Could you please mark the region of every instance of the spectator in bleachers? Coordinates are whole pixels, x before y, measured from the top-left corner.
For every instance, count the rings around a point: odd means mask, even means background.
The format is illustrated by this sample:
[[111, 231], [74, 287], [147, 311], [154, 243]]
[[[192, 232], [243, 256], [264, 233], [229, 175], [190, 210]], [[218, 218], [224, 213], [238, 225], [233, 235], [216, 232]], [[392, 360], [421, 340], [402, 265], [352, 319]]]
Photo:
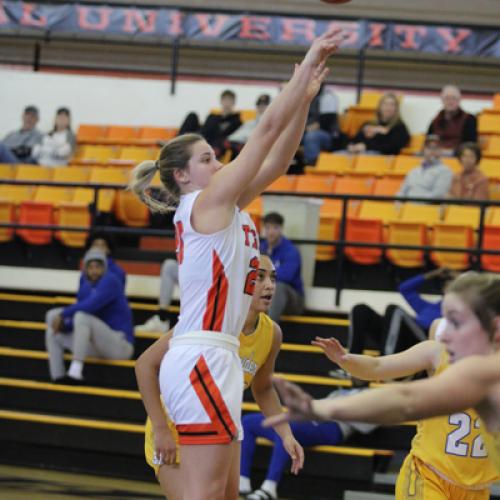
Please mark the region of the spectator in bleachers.
[[428, 129], [428, 134], [435, 134], [439, 136], [441, 146], [443, 154], [452, 155], [456, 152], [460, 144], [464, 142], [477, 142], [478, 137], [477, 132], [477, 121], [474, 116], [466, 112], [460, 107], [461, 93], [457, 86], [447, 85], [442, 89], [441, 96], [443, 108], [435, 117], [432, 121]]
[[[83, 382], [83, 370], [85, 358], [89, 356], [105, 359], [130, 359], [134, 351], [134, 336], [132, 316], [122, 285], [114, 273], [107, 270], [107, 256], [102, 252], [92, 249], [85, 254], [83, 263], [84, 277], [80, 284], [76, 303], [65, 308], [57, 308], [49, 310], [46, 315], [46, 346], [49, 356], [49, 369], [51, 379], [56, 382], [78, 384]], [[64, 349], [72, 351], [72, 360], [67, 373], [64, 366]]]
[[36, 127], [39, 120], [39, 110], [34, 106], [30, 105], [25, 108], [22, 117], [22, 125], [20, 129], [9, 133], [0, 144], [0, 163], [33, 163], [32, 152], [33, 147], [42, 140], [43, 135]]
[[54, 167], [67, 165], [76, 145], [76, 138], [71, 129], [70, 109], [63, 107], [57, 110], [52, 131], [42, 137], [42, 141], [34, 146], [32, 152], [33, 158], [41, 165]]
[[237, 156], [237, 155], [248, 140], [250, 135], [256, 127], [261, 117], [271, 102], [271, 97], [267, 94], [261, 94], [256, 101], [256, 117], [254, 120], [250, 120], [244, 123], [234, 132], [227, 137], [227, 140], [233, 153], [233, 158]]
[[457, 198], [473, 200], [487, 200], [489, 196], [488, 185], [488, 179], [479, 169], [479, 165], [481, 158], [481, 151], [479, 145], [476, 143], [467, 142], [460, 145], [458, 151], [457, 155], [463, 168], [462, 172], [458, 173], [453, 176], [452, 184], [449, 193], [450, 198]]
[[269, 311], [269, 315], [274, 321], [278, 322], [283, 313], [294, 314], [301, 314], [304, 309], [304, 291], [301, 273], [301, 256], [296, 246], [283, 235], [284, 218], [280, 213], [272, 212], [266, 215], [263, 220], [264, 232], [265, 239], [261, 240], [260, 249], [261, 253], [268, 255], [271, 259], [276, 269], [277, 275], [276, 291]]
[[[251, 467], [256, 447], [256, 441], [258, 437], [263, 437], [273, 442], [271, 456], [265, 479], [260, 488], [248, 494], [244, 498], [251, 500], [278, 499], [277, 490], [283, 473], [290, 461], [290, 457], [284, 447], [281, 439], [273, 428], [266, 428], [261, 425], [264, 419], [263, 413], [251, 413], [242, 417], [243, 433], [244, 437], [242, 442], [241, 451], [240, 493], [243, 497], [248, 490], [242, 487], [250, 484]], [[319, 445], [327, 445], [334, 446], [342, 443], [355, 433], [369, 434], [378, 426], [371, 424], [329, 421], [331, 422], [294, 422], [290, 424], [294, 436], [303, 447], [309, 447]], [[339, 389], [330, 393], [326, 398], [331, 399], [360, 393], [361, 389]]]
[[[87, 252], [90, 249], [100, 251], [107, 256], [107, 269], [115, 275], [123, 286], [125, 290], [126, 280], [126, 272], [116, 263], [112, 257], [115, 245], [114, 238], [109, 234], [102, 232], [93, 232], [88, 236], [85, 247]], [[83, 272], [80, 281], [84, 278]]]
[[348, 152], [355, 154], [365, 154], [369, 153], [376, 154], [396, 155], [408, 144], [410, 137], [408, 130], [400, 115], [399, 102], [396, 95], [387, 92], [379, 101], [376, 113], [376, 119], [363, 124], [358, 132], [348, 146]]
[[321, 151], [331, 151], [340, 147], [340, 133], [338, 121], [338, 111], [339, 107], [338, 96], [331, 90], [322, 84], [318, 93], [312, 102], [309, 110], [305, 133], [303, 138], [304, 158], [307, 165], [315, 165], [317, 158]]
[[171, 303], [175, 286], [178, 285], [179, 279], [179, 269], [177, 261], [174, 259], [166, 259], [161, 266], [160, 281], [159, 306], [158, 312], [150, 318], [142, 325], [137, 326], [137, 329], [141, 331], [152, 332], [159, 332], [166, 333], [170, 328], [170, 323], [168, 317], [168, 308]]
[[421, 165], [411, 170], [406, 176], [397, 196], [404, 197], [429, 198], [430, 199], [446, 197], [450, 188], [453, 176], [452, 171], [440, 161], [441, 149], [439, 145], [439, 137], [435, 135], [426, 136], [423, 152], [423, 160]]
[[189, 113], [179, 130], [179, 135], [186, 133], [200, 133], [214, 149], [217, 157], [221, 157], [225, 153], [226, 149], [225, 143], [228, 136], [237, 130], [242, 124], [239, 112], [235, 112], [236, 94], [230, 90], [224, 90], [220, 97], [220, 102], [221, 108], [220, 113], [210, 113], [207, 117], [203, 125], [200, 125], [199, 119], [196, 113]]

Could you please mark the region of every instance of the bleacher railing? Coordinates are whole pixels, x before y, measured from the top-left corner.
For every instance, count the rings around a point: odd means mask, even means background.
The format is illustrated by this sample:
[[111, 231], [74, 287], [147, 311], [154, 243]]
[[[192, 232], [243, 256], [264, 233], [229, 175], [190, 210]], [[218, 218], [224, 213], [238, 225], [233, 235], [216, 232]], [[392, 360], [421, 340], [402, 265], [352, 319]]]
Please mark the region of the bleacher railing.
[[[493, 255], [500, 255], [500, 249], [496, 250], [483, 248], [483, 235], [487, 207], [500, 207], [500, 200], [483, 200], [477, 201], [449, 198], [432, 199], [417, 197], [381, 196], [367, 195], [315, 193], [300, 193], [292, 191], [272, 191], [262, 195], [283, 196], [291, 196], [303, 198], [316, 198], [340, 200], [342, 204], [341, 213], [339, 220], [339, 239], [324, 240], [312, 239], [290, 239], [297, 244], [328, 246], [334, 245], [336, 249], [335, 293], [335, 304], [339, 305], [343, 282], [342, 278], [345, 266], [345, 247], [370, 248], [408, 250], [419, 250], [427, 253], [436, 252], [466, 253], [471, 257], [471, 268], [481, 270], [480, 256], [484, 254]], [[422, 203], [436, 205], [457, 205], [479, 207], [479, 221], [477, 227], [477, 239], [474, 247], [456, 247], [425, 245], [412, 245], [389, 243], [349, 241], [345, 239], [348, 216], [349, 201], [374, 201]], [[113, 234], [122, 234], [171, 238], [175, 236], [174, 229], [137, 228], [107, 225], [101, 226], [97, 224], [98, 217], [98, 199], [100, 190], [124, 190], [127, 186], [120, 184], [108, 184], [78, 183], [0, 179], [0, 184], [24, 186], [45, 186], [67, 188], [85, 187], [94, 191], [93, 201], [89, 206], [91, 217], [90, 226], [83, 227], [75, 226], [21, 224], [13, 222], [0, 222], [0, 228], [65, 231], [73, 232], [106, 231]]]

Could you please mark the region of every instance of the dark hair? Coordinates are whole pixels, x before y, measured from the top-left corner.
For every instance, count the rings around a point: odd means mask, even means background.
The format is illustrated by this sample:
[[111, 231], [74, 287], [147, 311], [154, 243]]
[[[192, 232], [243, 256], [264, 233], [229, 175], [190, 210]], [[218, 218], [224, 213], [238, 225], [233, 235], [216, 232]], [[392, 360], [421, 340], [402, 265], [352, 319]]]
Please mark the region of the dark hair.
[[459, 145], [456, 156], [460, 159], [464, 151], [468, 150], [473, 152], [476, 158], [476, 164], [478, 164], [481, 160], [482, 155], [480, 147], [477, 143], [473, 142], [465, 142]]
[[34, 114], [38, 116], [39, 115], [39, 111], [37, 107], [33, 105], [27, 105], [24, 110], [24, 114]]
[[91, 233], [90, 233], [86, 240], [85, 245], [85, 251], [89, 250], [93, 244], [95, 240], [101, 239], [105, 241], [109, 249], [110, 254], [114, 253], [115, 245], [115, 240], [113, 235], [103, 232], [96, 231]]
[[456, 293], [471, 309], [480, 322], [482, 327], [492, 338], [495, 331], [494, 318], [500, 314], [500, 279], [493, 275], [483, 274], [471, 271], [463, 274], [458, 277], [447, 286], [446, 293]]
[[271, 97], [267, 94], [262, 94], [257, 98], [256, 105], [257, 106], [264, 104], [265, 105], [269, 105], [271, 101]]
[[[58, 115], [65, 114], [69, 119], [71, 118], [71, 114], [69, 108], [65, 107], [61, 107], [56, 110], [56, 118]], [[54, 121], [54, 125], [52, 130], [50, 133], [50, 135], [54, 134], [57, 130], [56, 128], [56, 124]], [[67, 130], [71, 132], [71, 123], [69, 123]]]
[[[205, 140], [201, 135], [189, 133], [170, 139], [162, 148], [159, 157], [158, 161], [147, 160], [142, 162], [132, 170], [128, 188], [133, 192], [154, 212], [165, 213], [174, 210], [179, 201], [180, 195], [180, 189], [175, 179], [174, 174], [175, 170], [185, 170], [192, 155], [192, 146], [196, 143]], [[160, 179], [164, 187], [166, 203], [158, 200], [152, 197], [150, 191], [150, 185], [157, 171], [159, 171]]]
[[226, 97], [229, 97], [236, 101], [236, 95], [232, 90], [226, 89], [221, 94], [220, 98], [222, 99]]
[[263, 221], [264, 224], [275, 224], [281, 226], [285, 225], [284, 224], [284, 217], [280, 214], [276, 212], [270, 212], [264, 216]]

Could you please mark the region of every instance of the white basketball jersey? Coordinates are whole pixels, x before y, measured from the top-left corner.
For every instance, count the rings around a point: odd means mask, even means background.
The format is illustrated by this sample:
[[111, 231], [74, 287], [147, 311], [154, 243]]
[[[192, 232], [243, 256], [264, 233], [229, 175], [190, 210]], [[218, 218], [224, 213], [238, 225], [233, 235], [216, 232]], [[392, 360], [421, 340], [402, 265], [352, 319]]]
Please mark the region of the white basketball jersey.
[[190, 332], [204, 330], [217, 331], [238, 337], [245, 321], [252, 298], [259, 261], [259, 246], [258, 235], [250, 216], [236, 207], [232, 222], [228, 227], [213, 234], [206, 235], [196, 232], [191, 225], [191, 215], [194, 202], [201, 191], [196, 191], [182, 196], [174, 217], [176, 233], [176, 253], [179, 266], [180, 310], [179, 319], [174, 331], [174, 337]]

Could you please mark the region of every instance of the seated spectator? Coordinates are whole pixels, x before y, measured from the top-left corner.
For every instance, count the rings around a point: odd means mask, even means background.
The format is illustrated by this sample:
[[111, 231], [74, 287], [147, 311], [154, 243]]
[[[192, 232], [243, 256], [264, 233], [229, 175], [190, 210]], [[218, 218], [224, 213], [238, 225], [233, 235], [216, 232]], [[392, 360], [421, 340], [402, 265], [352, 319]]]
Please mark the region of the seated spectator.
[[274, 321], [278, 322], [282, 314], [286, 313], [291, 314], [301, 314], [304, 309], [304, 292], [301, 274], [301, 257], [299, 251], [293, 243], [283, 236], [283, 231], [284, 219], [282, 215], [275, 212], [271, 212], [264, 217], [263, 222], [265, 239], [261, 240], [260, 249], [261, 253], [268, 255], [271, 259], [276, 269], [277, 275], [276, 291], [269, 311], [269, 315]]
[[325, 84], [321, 84], [320, 90], [311, 103], [307, 120], [305, 133], [303, 138], [304, 156], [304, 161], [309, 165], [315, 165], [318, 157], [321, 151], [331, 151], [340, 147], [340, 132], [338, 122], [338, 108], [339, 110], [338, 96], [332, 91], [326, 88]]
[[386, 309], [383, 316], [379, 314], [366, 304], [358, 304], [350, 311], [348, 338], [348, 351], [353, 354], [361, 354], [368, 344], [367, 340], [370, 338], [372, 342], [384, 355], [402, 351], [423, 340], [427, 340], [429, 330], [433, 321], [441, 316], [441, 300], [437, 302], [431, 302], [421, 297], [419, 291], [424, 282], [437, 278], [442, 279], [444, 284], [452, 278], [453, 273], [445, 268], [440, 268], [424, 274], [420, 274], [401, 283], [398, 290], [406, 301], [415, 312], [416, 316], [411, 315], [397, 305], [389, 305]]
[[44, 136], [41, 142], [33, 147], [32, 154], [33, 158], [41, 165], [54, 167], [67, 165], [73, 153], [76, 143], [76, 138], [71, 129], [70, 116], [70, 112], [68, 108], [59, 108], [56, 113], [53, 130]]
[[[253, 413], [243, 416], [242, 423], [244, 436], [241, 449], [240, 495], [249, 490], [252, 461], [256, 447], [256, 441], [258, 437], [263, 437], [273, 442], [271, 457], [264, 481], [260, 488], [244, 497], [248, 500], [274, 499], [278, 498], [277, 489], [283, 473], [290, 461], [290, 457], [284, 447], [281, 439], [273, 428], [266, 428], [262, 426], [262, 422], [265, 418], [262, 413]], [[352, 435], [358, 432], [365, 434], [372, 432], [377, 426], [373, 424], [367, 424], [351, 422], [341, 422], [331, 421], [329, 422], [291, 422], [290, 425], [294, 436], [303, 447], [309, 447], [319, 445], [329, 445], [333, 446], [341, 444]], [[360, 389], [341, 389], [333, 391], [326, 397], [330, 399], [354, 394], [360, 392]]]
[[256, 117], [254, 120], [250, 120], [242, 124], [237, 130], [227, 137], [227, 140], [233, 153], [233, 158], [236, 157], [248, 140], [251, 134], [256, 127], [261, 117], [271, 102], [271, 97], [267, 94], [261, 94], [256, 101]]
[[22, 125], [21, 129], [9, 133], [0, 144], [0, 163], [34, 163], [31, 155], [33, 147], [42, 140], [43, 135], [36, 127], [39, 120], [39, 114], [38, 109], [34, 106], [27, 106], [24, 110], [22, 118]]
[[451, 185], [453, 174], [449, 168], [440, 162], [440, 156], [441, 152], [439, 144], [439, 138], [435, 135], [426, 137], [423, 152], [423, 161], [420, 166], [413, 169], [407, 174], [397, 196], [404, 197], [427, 198], [431, 199], [436, 198], [444, 198], [448, 193]]
[[[107, 270], [107, 259], [105, 254], [96, 250], [90, 250], [84, 255], [83, 268], [84, 279], [81, 281], [76, 303], [65, 308], [57, 308], [49, 310], [46, 315], [46, 346], [49, 356], [49, 369], [51, 379], [56, 382], [75, 384], [83, 383], [83, 370], [85, 358], [91, 356], [106, 359], [130, 359], [134, 351], [134, 336], [132, 316], [122, 285], [114, 274]], [[64, 362], [64, 349], [70, 350], [73, 354], [71, 363], [66, 374]]]
[[236, 96], [234, 92], [230, 90], [224, 90], [220, 97], [221, 113], [210, 113], [201, 127], [197, 113], [189, 113], [181, 126], [179, 130], [179, 135], [192, 132], [199, 132], [214, 149], [217, 156], [220, 157], [225, 153], [226, 149], [225, 143], [228, 136], [237, 130], [241, 125], [240, 113], [234, 111]]
[[457, 155], [463, 168], [462, 172], [458, 173], [454, 175], [449, 193], [449, 198], [458, 198], [472, 200], [487, 200], [489, 196], [488, 185], [488, 179], [479, 169], [479, 165], [481, 158], [481, 151], [478, 144], [469, 142], [470, 143], [464, 143], [459, 147]]
[[399, 154], [400, 150], [408, 144], [410, 137], [406, 126], [400, 117], [399, 102], [396, 96], [391, 93], [387, 93], [380, 99], [377, 110], [375, 120], [363, 124], [358, 132], [348, 146], [348, 152], [355, 154], [371, 153], [376, 154], [395, 155]]
[[428, 134], [436, 134], [439, 138], [443, 154], [452, 155], [456, 152], [460, 144], [464, 142], [477, 142], [478, 137], [477, 132], [477, 121], [474, 116], [464, 111], [460, 106], [461, 92], [456, 86], [448, 85], [442, 89], [441, 96], [443, 108], [432, 121], [428, 129]]
[[[103, 232], [93, 232], [88, 236], [85, 247], [86, 251], [91, 250], [96, 250], [104, 253], [107, 257], [107, 269], [115, 275], [122, 284], [124, 290], [126, 283], [126, 272], [115, 262], [111, 256], [114, 250], [114, 240], [112, 236]], [[82, 272], [81, 281], [84, 276]]]
[[160, 281], [159, 306], [158, 312], [146, 321], [143, 325], [137, 326], [137, 329], [141, 331], [152, 332], [159, 332], [166, 333], [170, 328], [170, 323], [168, 319], [168, 314], [167, 310], [171, 303], [175, 286], [178, 285], [179, 277], [178, 273], [179, 269], [177, 261], [174, 259], [166, 259], [163, 263], [161, 268]]

